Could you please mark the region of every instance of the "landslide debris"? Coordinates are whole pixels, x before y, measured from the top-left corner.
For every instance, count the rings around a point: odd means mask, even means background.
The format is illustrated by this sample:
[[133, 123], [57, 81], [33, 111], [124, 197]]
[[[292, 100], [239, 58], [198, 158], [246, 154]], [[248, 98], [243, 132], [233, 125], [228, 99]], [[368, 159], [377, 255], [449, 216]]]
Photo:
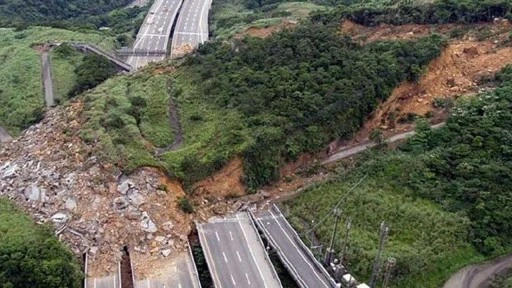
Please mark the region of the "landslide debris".
[[[390, 97], [380, 105], [353, 139], [356, 142], [367, 141], [371, 132], [376, 129], [382, 129], [386, 137], [404, 131], [410, 130], [416, 117], [425, 117], [436, 123], [444, 120], [448, 113], [443, 107], [437, 107], [439, 102], [452, 101], [460, 96], [476, 94], [486, 88], [482, 83], [508, 64], [512, 64], [512, 49], [510, 31], [512, 25], [506, 19], [497, 19], [492, 23], [488, 23], [469, 25], [456, 24], [436, 25], [421, 25], [411, 24], [399, 26], [387, 25], [380, 25], [376, 27], [365, 27], [346, 20], [341, 25], [341, 33], [352, 37], [363, 44], [380, 40], [386, 40], [409, 39], [427, 36], [432, 33], [439, 33], [451, 38], [448, 47], [442, 52], [441, 56], [431, 62], [418, 82], [406, 82], [395, 88]], [[339, 141], [336, 146], [346, 145], [348, 143]]]
[[171, 190], [161, 182], [162, 174], [158, 170], [146, 168], [141, 169], [129, 176], [121, 174], [116, 167], [101, 162], [92, 152], [92, 147], [81, 141], [77, 134], [81, 125], [76, 114], [82, 109], [82, 103], [76, 102], [64, 108], [57, 108], [48, 111], [44, 120], [26, 130], [20, 137], [5, 145], [0, 152], [0, 195], [11, 199], [26, 210], [39, 223], [48, 223], [54, 226], [57, 235], [63, 241], [78, 255], [85, 252], [89, 253], [91, 276], [97, 276], [107, 274], [115, 269], [117, 261], [121, 260], [123, 246], [129, 246], [135, 258], [145, 258], [135, 265], [135, 269], [143, 275], [150, 272], [155, 264], [184, 250], [190, 228], [190, 216], [181, 212], [177, 206], [177, 199], [185, 193], [178, 188]]

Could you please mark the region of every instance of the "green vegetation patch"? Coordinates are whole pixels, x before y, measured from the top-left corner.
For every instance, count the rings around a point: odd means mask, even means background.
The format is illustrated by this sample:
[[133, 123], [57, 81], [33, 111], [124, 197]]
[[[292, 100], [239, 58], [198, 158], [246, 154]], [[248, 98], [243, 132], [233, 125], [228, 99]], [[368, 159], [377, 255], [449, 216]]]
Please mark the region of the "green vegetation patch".
[[0, 197], [0, 282], [4, 288], [19, 287], [82, 287], [82, 274], [76, 260], [68, 249], [56, 239], [48, 227], [35, 224], [33, 220], [19, 210], [10, 202], [6, 199]]
[[[264, 185], [277, 178], [280, 165], [287, 161], [295, 160], [300, 153], [317, 151], [333, 139], [346, 137], [358, 129], [367, 115], [373, 111], [379, 101], [386, 99], [396, 85], [406, 79], [413, 80], [418, 78], [424, 65], [439, 54], [445, 41], [436, 35], [413, 42], [384, 42], [360, 47], [348, 38], [339, 37], [335, 27], [319, 26], [303, 26], [291, 31], [284, 31], [265, 39], [248, 38], [236, 43], [234, 47], [226, 43], [214, 42], [203, 45], [195, 56], [187, 58], [184, 64], [171, 75], [169, 95], [176, 101], [184, 134], [182, 146], [159, 157], [148, 157], [154, 152], [143, 144], [146, 139], [155, 142], [141, 133], [144, 126], [135, 126], [135, 119], [127, 116], [126, 109], [130, 109], [126, 85], [111, 82], [97, 89], [87, 97], [89, 113], [109, 119], [117, 114], [123, 121], [114, 121], [115, 127], [94, 117], [89, 131], [105, 131], [102, 137], [110, 147], [115, 142], [142, 149], [138, 153], [133, 150], [133, 154], [146, 155], [147, 165], [158, 163], [187, 184], [191, 184], [208, 176], [221, 168], [235, 156], [243, 156], [245, 173], [244, 180], [248, 187], [255, 188]], [[147, 70], [135, 76], [116, 78], [117, 82], [128, 82], [132, 85], [145, 85], [143, 81], [165, 76], [150, 76]], [[121, 157], [129, 171], [143, 164], [140, 157], [129, 157], [136, 162]], [[148, 98], [155, 97], [159, 90], [151, 90], [144, 96]], [[109, 105], [108, 99], [116, 97], [116, 105]], [[138, 135], [135, 137], [125, 137], [131, 135], [125, 129]], [[114, 139], [124, 138], [121, 142]]]
[[40, 22], [66, 19], [101, 14], [119, 7], [125, 6], [132, 2], [132, 0], [111, 0], [107, 1], [99, 0], [90, 0], [86, 1], [80, 0], [53, 1], [41, 0], [26, 1], [20, 0], [5, 0], [0, 2], [0, 25], [6, 25], [11, 23], [34, 22], [38, 21]]
[[326, 11], [331, 7], [322, 6], [309, 2], [289, 2], [269, 4], [264, 6], [249, 7], [247, 1], [237, 0], [222, 0], [213, 2], [212, 11], [212, 21], [210, 28], [213, 36], [217, 39], [228, 39], [236, 34], [244, 31], [250, 27], [254, 27], [265, 28], [271, 26], [279, 25], [283, 20], [292, 21], [299, 21], [308, 17], [312, 11]]
[[[308, 230], [307, 224], [329, 211], [343, 195], [347, 195], [341, 205], [346, 217], [351, 217], [354, 222], [348, 259], [351, 271], [364, 279], [369, 276], [371, 264], [377, 248], [379, 223], [384, 220], [391, 226], [391, 232], [385, 255], [395, 257], [398, 261], [393, 273], [394, 287], [438, 287], [456, 269], [482, 258], [504, 254], [512, 249], [510, 242], [512, 209], [509, 204], [512, 199], [512, 193], [509, 188], [512, 183], [512, 109], [512, 67], [507, 67], [495, 79], [503, 81], [500, 88], [473, 98], [463, 99], [454, 109], [445, 127], [431, 130], [424, 124], [419, 125], [418, 133], [397, 151], [386, 153], [370, 152], [358, 162], [355, 169], [343, 172], [337, 180], [311, 189], [289, 204], [293, 222], [302, 231]], [[323, 243], [328, 243], [333, 223], [329, 220], [315, 230]], [[369, 175], [353, 192], [347, 193], [349, 186], [364, 175]], [[341, 251], [342, 243], [338, 238], [336, 245], [337, 251]]]
[[100, 140], [99, 152], [104, 158], [119, 164], [129, 172], [141, 166], [162, 166], [154, 156], [154, 147], [164, 147], [174, 142], [174, 134], [169, 125], [168, 111], [169, 103], [169, 96], [167, 92], [167, 77], [162, 75], [152, 77], [145, 74], [138, 74], [132, 77], [122, 76], [116, 77], [106, 81], [105, 83], [86, 95], [86, 116], [89, 120], [81, 134], [82, 138], [89, 142]]
[[436, 0], [431, 3], [423, 4], [422, 1], [405, 1], [399, 5], [376, 5], [378, 1], [372, 1], [369, 3], [362, 3], [358, 5], [344, 6], [342, 5], [331, 11], [314, 13], [311, 18], [315, 22], [328, 22], [339, 21], [343, 19], [347, 19], [362, 25], [370, 26], [374, 26], [382, 23], [396, 25], [402, 25], [411, 23], [420, 24], [470, 23], [489, 22], [493, 21], [497, 17], [504, 17], [512, 21], [512, 3], [507, 0], [484, 0], [480, 1], [466, 0]]
[[[41, 75], [41, 63], [39, 53], [35, 50], [35, 46], [50, 41], [84, 41], [94, 43], [106, 48], [112, 48], [113, 42], [108, 38], [96, 33], [81, 33], [58, 29], [35, 27], [17, 32], [13, 29], [5, 28], [0, 30], [0, 76], [0, 121], [0, 125], [5, 127], [15, 135], [37, 121], [44, 105], [43, 89]], [[68, 72], [69, 66], [57, 61], [57, 66], [52, 68], [54, 75], [61, 75]], [[67, 84], [58, 84], [58, 87], [66, 87]], [[57, 88], [61, 91], [67, 88]]]

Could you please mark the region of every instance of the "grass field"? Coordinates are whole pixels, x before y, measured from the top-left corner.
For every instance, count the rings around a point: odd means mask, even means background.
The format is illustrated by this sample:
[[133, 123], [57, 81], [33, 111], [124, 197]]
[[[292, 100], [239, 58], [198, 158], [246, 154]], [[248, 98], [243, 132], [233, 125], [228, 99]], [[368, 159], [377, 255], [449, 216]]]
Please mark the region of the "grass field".
[[236, 0], [231, 1], [225, 1], [217, 3], [214, 2], [214, 7], [212, 10], [212, 22], [211, 29], [215, 37], [219, 39], [227, 39], [238, 33], [242, 32], [250, 27], [257, 27], [262, 28], [272, 26], [279, 24], [285, 19], [296, 21], [307, 18], [310, 12], [318, 10], [325, 10], [330, 9], [330, 7], [318, 5], [310, 2], [288, 2], [278, 4], [264, 11], [258, 10], [249, 10], [244, 6], [242, 1]]
[[[385, 221], [390, 228], [390, 232], [383, 259], [393, 257], [397, 259], [397, 264], [394, 269], [391, 287], [408, 287], [429, 288], [440, 287], [449, 275], [468, 263], [482, 261], [483, 257], [468, 242], [468, 231], [469, 220], [463, 216], [444, 211], [437, 205], [430, 201], [412, 197], [412, 192], [403, 187], [394, 185], [392, 180], [387, 176], [403, 169], [414, 160], [409, 156], [397, 154], [382, 156], [370, 152], [360, 161], [366, 163], [365, 167], [374, 165], [379, 160], [386, 164], [377, 166], [386, 169], [380, 173], [371, 172], [356, 189], [347, 195], [347, 191], [364, 176], [364, 169], [348, 172], [341, 172], [337, 180], [309, 189], [296, 199], [286, 204], [286, 210], [291, 213], [290, 219], [293, 225], [303, 232], [309, 229], [311, 221], [319, 219], [328, 212], [339, 199], [345, 197], [340, 207], [343, 211], [342, 224], [348, 218], [352, 219], [352, 227], [349, 234], [348, 265], [350, 271], [358, 280], [367, 281], [370, 277], [373, 260], [378, 247], [380, 222]], [[329, 243], [334, 223], [331, 217], [314, 230], [321, 243]], [[342, 251], [345, 228], [343, 224], [335, 241], [335, 250]]]
[[[164, 75], [152, 76], [144, 71], [132, 76], [119, 76], [109, 80], [92, 91], [85, 98], [88, 121], [82, 132], [82, 137], [87, 140], [100, 139], [101, 146], [97, 149], [107, 160], [123, 164], [123, 168], [129, 171], [142, 166], [158, 166], [181, 178], [185, 178], [185, 172], [182, 163], [190, 163], [190, 168], [203, 177], [207, 176], [213, 171], [220, 168], [210, 163], [224, 163], [247, 146], [247, 132], [239, 114], [228, 110], [213, 110], [212, 107], [203, 102], [191, 82], [190, 74], [183, 71], [175, 72], [172, 76]], [[177, 104], [184, 135], [184, 143], [180, 149], [163, 154], [162, 157], [156, 157], [153, 152], [155, 147], [164, 147], [174, 142], [174, 133], [169, 126], [168, 111], [170, 95]], [[142, 117], [139, 125], [131, 112], [134, 106], [130, 100], [137, 96], [145, 99], [148, 105], [141, 110]], [[240, 143], [226, 142], [231, 133], [239, 133]], [[122, 125], [115, 126], [115, 118], [122, 119]], [[169, 94], [165, 89], [168, 83], [171, 87]]]
[[[17, 32], [9, 28], [0, 29], [0, 125], [6, 127], [10, 133], [16, 135], [34, 121], [34, 111], [44, 106], [43, 91], [41, 76], [41, 66], [38, 52], [32, 47], [50, 41], [85, 41], [95, 43], [108, 49], [113, 47], [113, 41], [109, 38], [97, 33], [91, 33], [87, 34], [58, 29], [39, 27], [35, 27]], [[57, 65], [53, 68], [54, 75], [69, 75], [70, 65], [63, 63], [57, 59], [53, 58]], [[57, 93], [63, 93], [69, 86], [72, 79], [72, 74], [68, 79], [63, 81], [57, 81]]]
[[68, 94], [72, 89], [76, 81], [77, 76], [74, 70], [81, 63], [84, 55], [77, 51], [73, 51], [73, 54], [65, 57], [51, 50], [50, 54], [52, 67], [52, 73], [54, 88], [54, 92], [56, 100], [62, 102], [68, 98]]

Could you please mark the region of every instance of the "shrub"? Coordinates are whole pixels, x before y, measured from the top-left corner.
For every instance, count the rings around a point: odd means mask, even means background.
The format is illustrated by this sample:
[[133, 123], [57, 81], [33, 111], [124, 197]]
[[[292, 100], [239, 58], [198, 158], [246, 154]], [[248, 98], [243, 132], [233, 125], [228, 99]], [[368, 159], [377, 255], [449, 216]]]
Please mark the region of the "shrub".
[[194, 212], [194, 210], [193, 206], [189, 200], [189, 199], [185, 197], [182, 197], [178, 199], [178, 205], [181, 210], [185, 213], [190, 214]]

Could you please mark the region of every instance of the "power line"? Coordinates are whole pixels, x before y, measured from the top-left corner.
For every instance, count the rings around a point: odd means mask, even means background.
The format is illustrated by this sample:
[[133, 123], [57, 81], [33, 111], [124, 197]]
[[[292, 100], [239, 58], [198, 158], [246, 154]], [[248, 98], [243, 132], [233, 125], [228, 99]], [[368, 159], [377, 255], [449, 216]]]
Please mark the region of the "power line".
[[341, 204], [345, 199], [354, 189], [358, 187], [361, 182], [369, 175], [367, 174], [366, 174], [340, 198], [340, 200], [335, 204], [333, 208], [328, 211], [324, 216], [324, 217], [308, 230], [303, 234], [307, 234], [306, 235], [315, 229], [321, 224], [325, 221], [326, 221], [330, 214], [334, 212]]

